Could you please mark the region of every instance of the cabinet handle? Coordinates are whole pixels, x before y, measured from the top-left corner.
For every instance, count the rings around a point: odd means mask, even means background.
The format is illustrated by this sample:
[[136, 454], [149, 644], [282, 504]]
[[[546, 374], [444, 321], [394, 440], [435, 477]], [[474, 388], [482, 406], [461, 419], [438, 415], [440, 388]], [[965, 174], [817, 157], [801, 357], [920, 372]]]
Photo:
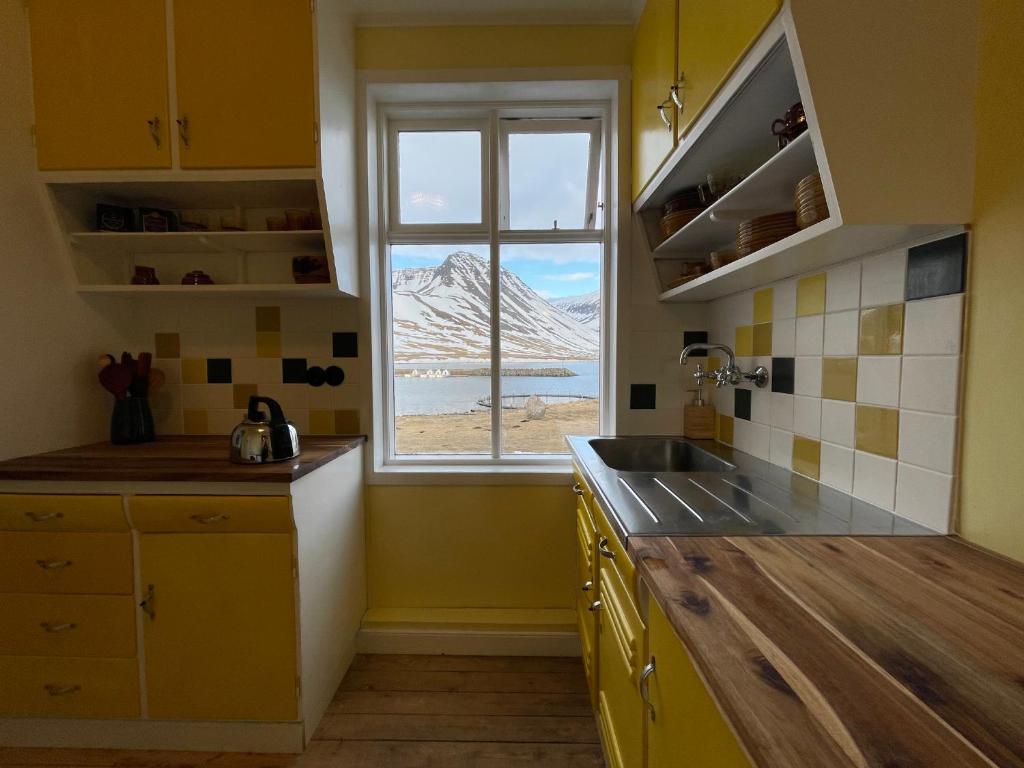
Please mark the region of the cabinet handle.
[[68, 560], [37, 560], [36, 562], [38, 566], [45, 570], [52, 571], [58, 571], [63, 569], [72, 565], [72, 561]]
[[609, 541], [607, 537], [602, 537], [599, 542], [598, 547], [600, 555], [613, 560], [616, 558], [615, 553], [608, 548]]
[[655, 673], [655, 657], [652, 656], [649, 663], [644, 666], [639, 677], [638, 686], [641, 698], [648, 709], [650, 719], [653, 723], [656, 718], [656, 714], [655, 709], [649, 698], [649, 678]]
[[227, 521], [231, 519], [229, 515], [223, 514], [201, 515], [195, 514], [190, 516], [190, 519], [200, 524], [206, 525], [215, 524]]
[[66, 622], [62, 623], [42, 622], [39, 626], [48, 633], [57, 633], [71, 630], [78, 626], [74, 623], [70, 623]]
[[186, 115], [181, 118], [176, 120], [178, 127], [179, 136], [185, 148], [190, 148], [190, 144], [189, 121]]
[[670, 131], [672, 130], [672, 122], [670, 117], [666, 114], [665, 110], [667, 105], [671, 104], [671, 100], [667, 100], [656, 106], [660, 117], [666, 128]]
[[581, 591], [585, 593], [591, 591], [593, 587], [593, 580], [588, 580], [581, 586]]
[[685, 83], [685, 73], [681, 72], [677, 83], [671, 86], [670, 91], [670, 95], [671, 99], [675, 104], [678, 109], [682, 111], [684, 108], [685, 100], [681, 92], [681, 88]]
[[588, 608], [589, 611], [595, 613], [599, 611], [602, 607], [602, 602], [599, 600], [597, 600], [592, 602]]
[[572, 489], [575, 494], [583, 497], [584, 493], [583, 489], [579, 483], [573, 483]]
[[58, 512], [43, 513], [33, 512], [26, 512], [25, 516], [34, 522], [43, 522], [63, 518], [63, 514]]
[[151, 137], [153, 140], [156, 147], [161, 148], [160, 128], [161, 122], [159, 116], [154, 116], [154, 118], [147, 121]]
[[151, 620], [155, 620], [156, 616], [155, 605], [155, 586], [151, 584], [147, 586], [147, 589], [144, 598], [140, 603], [139, 606], [142, 610]]
[[44, 688], [50, 696], [61, 696], [71, 694], [81, 690], [81, 686], [76, 684], [72, 685], [51, 684], [53, 683], [44, 685]]

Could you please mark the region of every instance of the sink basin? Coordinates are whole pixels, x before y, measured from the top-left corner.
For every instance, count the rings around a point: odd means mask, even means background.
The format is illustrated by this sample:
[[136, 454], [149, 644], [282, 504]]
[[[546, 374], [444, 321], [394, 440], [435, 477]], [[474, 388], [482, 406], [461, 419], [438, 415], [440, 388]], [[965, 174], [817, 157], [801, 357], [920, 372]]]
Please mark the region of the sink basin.
[[683, 440], [672, 438], [623, 437], [594, 439], [589, 441], [590, 446], [605, 465], [614, 470], [626, 472], [726, 472], [736, 470], [733, 465]]

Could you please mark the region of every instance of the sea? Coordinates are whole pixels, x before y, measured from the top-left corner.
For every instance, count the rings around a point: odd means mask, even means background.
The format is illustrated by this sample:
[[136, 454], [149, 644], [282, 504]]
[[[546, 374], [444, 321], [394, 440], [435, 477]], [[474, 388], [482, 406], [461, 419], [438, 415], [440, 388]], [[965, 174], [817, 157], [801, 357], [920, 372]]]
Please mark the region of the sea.
[[[489, 375], [475, 376], [451, 376], [443, 378], [394, 378], [396, 416], [465, 413], [484, 409], [477, 401], [490, 395], [491, 381]], [[526, 362], [506, 361], [503, 367], [516, 369], [533, 368], [566, 368], [575, 372], [576, 376], [555, 377], [551, 376], [503, 376], [501, 380], [502, 395], [549, 395], [597, 397], [599, 392], [599, 362], [595, 360]], [[403, 370], [411, 369], [430, 370], [486, 368], [490, 363], [478, 361], [449, 360], [435, 362], [397, 363], [396, 368]]]

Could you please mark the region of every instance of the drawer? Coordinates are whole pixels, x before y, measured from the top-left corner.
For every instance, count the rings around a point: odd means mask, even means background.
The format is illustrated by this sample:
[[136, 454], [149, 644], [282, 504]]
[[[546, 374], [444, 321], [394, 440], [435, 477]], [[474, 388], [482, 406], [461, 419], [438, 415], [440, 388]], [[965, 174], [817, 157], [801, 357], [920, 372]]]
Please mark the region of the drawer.
[[294, 528], [289, 497], [283, 496], [134, 496], [129, 499], [129, 513], [135, 528], [146, 533], [180, 532], [200, 533], [253, 532], [257, 533], [292, 532]]
[[6, 553], [0, 560], [0, 592], [133, 595], [132, 541], [130, 533], [49, 533], [0, 531], [0, 552]]
[[135, 601], [131, 596], [8, 594], [2, 598], [4, 609], [0, 617], [0, 655], [132, 658], [136, 655]]
[[611, 631], [602, 633], [602, 642], [612, 642], [624, 669], [630, 678], [635, 679], [641, 664], [643, 649], [644, 627], [632, 595], [612, 566], [602, 561], [600, 565], [600, 588], [601, 612], [604, 619], [602, 626]]
[[106, 532], [127, 531], [128, 526], [123, 510], [122, 497], [113, 495], [44, 495], [0, 494], [0, 530], [65, 531]]
[[0, 715], [7, 716], [134, 718], [140, 715], [138, 672], [137, 662], [133, 659], [102, 659], [23, 657], [0, 657]]
[[625, 768], [620, 747], [613, 731], [610, 726], [610, 718], [608, 702], [606, 694], [602, 691], [598, 697], [598, 721], [602, 743], [609, 768]]
[[635, 582], [635, 568], [627, 553], [626, 549], [612, 528], [604, 511], [595, 499], [593, 506], [598, 532], [598, 547], [600, 559], [612, 563], [623, 581], [632, 589]]

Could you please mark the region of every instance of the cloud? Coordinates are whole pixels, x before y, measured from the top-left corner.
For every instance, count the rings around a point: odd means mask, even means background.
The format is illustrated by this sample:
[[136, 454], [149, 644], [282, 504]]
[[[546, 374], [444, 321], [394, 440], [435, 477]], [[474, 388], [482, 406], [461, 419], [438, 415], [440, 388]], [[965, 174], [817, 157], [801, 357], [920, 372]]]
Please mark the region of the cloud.
[[577, 282], [599, 278], [599, 274], [595, 272], [571, 272], [573, 273], [551, 274], [542, 275], [546, 279], [564, 282]]

